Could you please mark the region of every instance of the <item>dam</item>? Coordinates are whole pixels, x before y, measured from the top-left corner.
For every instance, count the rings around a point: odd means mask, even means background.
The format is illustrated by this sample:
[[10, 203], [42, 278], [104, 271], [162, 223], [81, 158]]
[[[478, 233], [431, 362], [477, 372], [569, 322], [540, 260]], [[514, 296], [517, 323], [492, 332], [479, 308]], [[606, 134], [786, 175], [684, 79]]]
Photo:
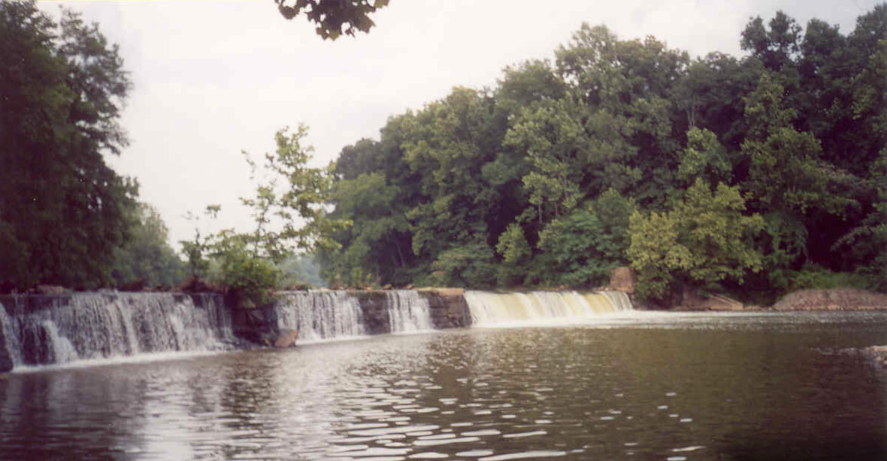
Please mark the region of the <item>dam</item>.
[[211, 352], [257, 347], [283, 329], [297, 330], [301, 344], [352, 339], [381, 334], [404, 334], [458, 328], [508, 326], [550, 321], [577, 321], [632, 311], [632, 305], [627, 295], [619, 292], [535, 291], [519, 293], [451, 290], [399, 290], [377, 291], [315, 290], [278, 293], [274, 304], [252, 309], [235, 309], [222, 295], [211, 293], [131, 293], [115, 292], [0, 296], [0, 372], [18, 368], [181, 352]]

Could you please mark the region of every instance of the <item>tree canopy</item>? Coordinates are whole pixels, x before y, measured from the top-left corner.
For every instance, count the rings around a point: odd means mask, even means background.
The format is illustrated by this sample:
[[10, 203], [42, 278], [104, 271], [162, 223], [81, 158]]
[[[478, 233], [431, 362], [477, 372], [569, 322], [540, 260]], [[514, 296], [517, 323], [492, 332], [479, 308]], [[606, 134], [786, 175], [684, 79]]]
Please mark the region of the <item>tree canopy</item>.
[[319, 256], [325, 276], [345, 284], [452, 285], [472, 287], [557, 286], [592, 287], [604, 284], [611, 268], [630, 263], [639, 273], [643, 295], [664, 301], [680, 287], [725, 292], [765, 302], [784, 291], [845, 272], [858, 285], [883, 287], [885, 247], [883, 243], [884, 177], [887, 63], [887, 5], [881, 4], [859, 18], [855, 29], [847, 34], [816, 18], [803, 27], [782, 11], [768, 21], [753, 17], [740, 35], [744, 57], [715, 52], [696, 59], [655, 39], [624, 40], [605, 27], [585, 25], [555, 51], [555, 62], [534, 60], [507, 67], [494, 88], [480, 90], [458, 87], [441, 100], [390, 118], [377, 139], [363, 139], [341, 150], [331, 190], [332, 216], [355, 224], [332, 234], [342, 248], [323, 250]]

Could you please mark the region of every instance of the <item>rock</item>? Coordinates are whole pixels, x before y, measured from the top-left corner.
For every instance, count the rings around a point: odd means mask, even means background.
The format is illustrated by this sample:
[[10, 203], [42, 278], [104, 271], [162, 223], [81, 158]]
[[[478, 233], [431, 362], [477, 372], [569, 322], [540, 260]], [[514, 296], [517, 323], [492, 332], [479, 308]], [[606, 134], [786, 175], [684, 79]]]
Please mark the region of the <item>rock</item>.
[[622, 266], [616, 268], [611, 271], [610, 281], [607, 289], [613, 291], [620, 291], [629, 294], [634, 294], [637, 280], [634, 270], [626, 266]]
[[297, 330], [289, 329], [281, 329], [279, 334], [277, 338], [274, 343], [274, 348], [287, 348], [295, 346], [298, 333]]
[[65, 294], [66, 292], [65, 288], [60, 286], [46, 285], [38, 285], [35, 289], [35, 293], [43, 295], [56, 295]]
[[382, 287], [382, 290], [390, 290], [392, 289], [392, 285], [391, 284], [387, 284]]
[[864, 310], [887, 309], [887, 295], [860, 289], [832, 289], [828, 290], [802, 290], [790, 293], [779, 300], [772, 308], [778, 310]]

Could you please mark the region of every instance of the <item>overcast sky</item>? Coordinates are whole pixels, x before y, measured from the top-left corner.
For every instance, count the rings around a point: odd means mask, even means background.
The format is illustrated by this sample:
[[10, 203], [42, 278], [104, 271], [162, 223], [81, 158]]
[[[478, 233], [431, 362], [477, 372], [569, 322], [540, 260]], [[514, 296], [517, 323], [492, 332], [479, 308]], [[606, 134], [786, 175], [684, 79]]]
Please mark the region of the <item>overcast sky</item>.
[[[844, 34], [853, 31], [856, 17], [872, 9], [877, 0], [621, 0], [617, 1], [579, 0], [395, 0], [373, 16], [377, 26], [370, 33], [324, 42], [303, 16], [284, 21], [272, 1], [173, 0], [167, 1], [78, 1], [62, 3], [98, 23], [109, 40], [119, 44], [134, 86], [122, 119], [132, 143], [112, 164], [119, 173], [139, 178], [142, 200], [156, 206], [168, 226], [172, 244], [192, 236], [194, 224], [182, 218], [189, 211], [200, 212], [208, 204], [223, 205], [216, 227], [250, 228], [249, 212], [241, 207], [237, 197], [251, 195], [253, 188], [241, 149], [258, 156], [273, 149], [273, 132], [287, 125], [307, 124], [318, 165], [336, 158], [341, 148], [365, 136], [375, 138], [388, 117], [446, 96], [453, 86], [493, 87], [504, 66], [532, 58], [553, 58], [553, 51], [584, 23], [607, 25], [622, 38], [639, 38], [650, 34], [696, 57], [715, 50], [739, 55], [739, 34], [751, 16], [761, 15], [767, 21], [780, 8], [804, 25], [812, 16], [839, 25]], [[57, 14], [59, 2], [40, 2], [42, 9]]]

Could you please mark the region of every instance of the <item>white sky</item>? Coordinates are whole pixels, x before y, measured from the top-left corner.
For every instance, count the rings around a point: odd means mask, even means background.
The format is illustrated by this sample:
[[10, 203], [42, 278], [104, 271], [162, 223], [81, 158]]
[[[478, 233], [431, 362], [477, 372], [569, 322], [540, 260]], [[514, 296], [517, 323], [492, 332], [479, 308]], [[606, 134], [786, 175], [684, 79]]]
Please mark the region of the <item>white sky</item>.
[[[241, 149], [258, 156], [274, 149], [273, 134], [279, 128], [305, 123], [311, 128], [308, 142], [315, 146], [318, 166], [336, 158], [341, 148], [363, 137], [375, 138], [388, 117], [445, 96], [453, 86], [493, 87], [504, 66], [533, 58], [552, 58], [556, 46], [566, 43], [583, 22], [606, 25], [624, 39], [651, 35], [695, 56], [718, 50], [739, 56], [739, 34], [751, 16], [761, 15], [767, 22], [779, 8], [804, 25], [812, 17], [839, 24], [845, 35], [853, 30], [856, 17], [872, 9], [877, 0], [627, 0], [613, 1], [585, 0], [395, 0], [373, 16], [377, 26], [369, 33], [324, 42], [303, 16], [284, 21], [271, 0], [156, 0], [152, 1], [72, 1], [62, 3], [96, 22], [111, 42], [118, 43], [134, 84], [122, 121], [132, 143], [111, 165], [121, 174], [137, 177], [141, 184], [141, 199], [157, 207], [169, 227], [172, 245], [193, 235], [194, 223], [182, 218], [188, 211], [201, 212], [207, 204], [222, 204], [222, 211], [214, 228], [235, 227], [245, 231], [251, 224], [249, 212], [240, 205], [238, 197], [251, 195], [253, 189]], [[60, 2], [44, 1], [39, 7], [56, 15]]]

